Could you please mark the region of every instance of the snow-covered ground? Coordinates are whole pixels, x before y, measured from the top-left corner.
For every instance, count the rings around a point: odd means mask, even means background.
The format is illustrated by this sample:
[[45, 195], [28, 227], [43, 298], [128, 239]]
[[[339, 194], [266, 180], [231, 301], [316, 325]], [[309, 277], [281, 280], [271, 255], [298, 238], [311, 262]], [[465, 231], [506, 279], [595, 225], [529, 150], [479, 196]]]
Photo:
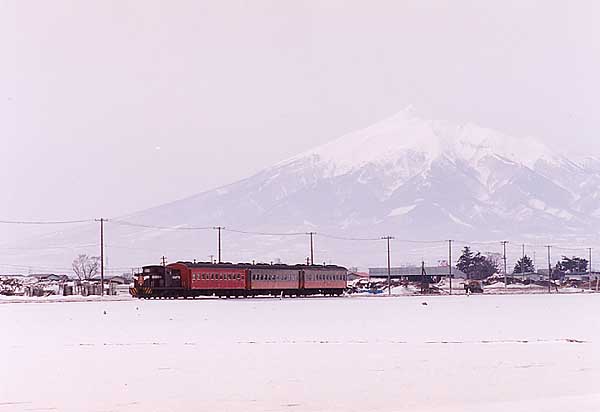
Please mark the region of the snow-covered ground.
[[597, 412], [600, 407], [600, 294], [564, 295], [451, 296], [386, 298], [361, 297], [341, 298], [147, 301], [114, 301], [0, 304], [0, 412], [41, 410], [101, 412], [140, 411], [338, 411], [567, 412]]

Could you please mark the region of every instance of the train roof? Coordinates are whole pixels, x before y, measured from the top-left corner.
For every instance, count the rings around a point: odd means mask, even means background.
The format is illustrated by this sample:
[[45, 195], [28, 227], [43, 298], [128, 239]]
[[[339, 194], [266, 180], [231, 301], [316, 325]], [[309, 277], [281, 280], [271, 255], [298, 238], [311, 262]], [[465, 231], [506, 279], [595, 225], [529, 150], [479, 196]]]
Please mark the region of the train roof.
[[212, 268], [235, 269], [302, 269], [325, 270], [348, 270], [344, 267], [336, 265], [314, 265], [298, 264], [294, 265], [261, 263], [237, 263], [225, 262], [221, 263], [201, 262], [196, 262], [180, 261], [176, 263], [185, 265], [190, 268]]

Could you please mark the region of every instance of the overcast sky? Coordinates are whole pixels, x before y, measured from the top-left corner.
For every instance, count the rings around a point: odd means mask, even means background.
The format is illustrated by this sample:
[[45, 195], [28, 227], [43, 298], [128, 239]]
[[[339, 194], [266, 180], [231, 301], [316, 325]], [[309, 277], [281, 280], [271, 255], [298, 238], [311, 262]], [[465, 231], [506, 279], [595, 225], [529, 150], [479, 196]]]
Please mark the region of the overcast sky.
[[600, 95], [600, 1], [560, 1], [458, 1], [282, 1], [151, 1], [52, 1], [0, 0], [0, 137], [2, 145], [0, 219], [65, 219], [120, 215], [184, 197], [244, 177], [264, 167], [393, 114], [411, 103], [425, 116], [464, 122], [469, 121], [517, 135], [534, 135], [559, 148], [600, 153], [598, 102]]

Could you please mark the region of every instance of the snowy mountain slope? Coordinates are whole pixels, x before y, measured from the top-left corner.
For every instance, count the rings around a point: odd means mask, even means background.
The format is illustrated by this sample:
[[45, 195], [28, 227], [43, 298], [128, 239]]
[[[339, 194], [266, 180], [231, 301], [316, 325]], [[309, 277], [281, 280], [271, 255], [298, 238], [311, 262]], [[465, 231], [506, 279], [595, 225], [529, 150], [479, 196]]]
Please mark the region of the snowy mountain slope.
[[[423, 119], [407, 109], [390, 118], [365, 129], [349, 134], [282, 162], [242, 181], [123, 218], [128, 221], [146, 225], [189, 227], [209, 227], [220, 225], [243, 231], [276, 232], [300, 232], [313, 231], [351, 237], [377, 237], [388, 234], [414, 239], [519, 239], [538, 237], [547, 239], [588, 238], [600, 229], [600, 158], [576, 159], [556, 152], [537, 140], [517, 138], [471, 124], [461, 125]], [[138, 262], [156, 261], [157, 248], [180, 259], [186, 250], [185, 257], [204, 259], [215, 251], [215, 235], [209, 231], [164, 231], [113, 225], [108, 230], [114, 259], [124, 265], [131, 265], [132, 259]], [[271, 260], [279, 257], [288, 261], [301, 261], [307, 256], [305, 238], [250, 236], [234, 232], [225, 234], [229, 260]], [[375, 263], [374, 254], [379, 246], [336, 242], [321, 238], [319, 245], [322, 257], [349, 265]], [[66, 233], [64, 242], [71, 241]]]

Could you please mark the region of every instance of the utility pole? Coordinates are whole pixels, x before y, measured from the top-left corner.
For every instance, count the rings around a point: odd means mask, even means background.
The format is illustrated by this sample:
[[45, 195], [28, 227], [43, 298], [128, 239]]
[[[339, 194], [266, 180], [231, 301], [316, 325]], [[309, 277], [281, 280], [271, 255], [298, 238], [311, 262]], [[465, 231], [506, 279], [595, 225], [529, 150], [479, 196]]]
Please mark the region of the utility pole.
[[547, 246], [548, 254], [548, 273], [549, 271], [548, 278], [548, 293], [551, 293], [551, 285], [552, 277], [551, 258], [551, 246], [549, 245]]
[[213, 228], [213, 229], [218, 230], [218, 263], [222, 263], [221, 256], [221, 230], [225, 228], [224, 227], [218, 226], [214, 227]]
[[108, 219], [102, 218], [98, 219], [94, 219], [99, 222], [100, 222], [100, 255], [101, 263], [100, 261], [101, 271], [101, 296], [105, 295], [104, 294], [104, 222]]
[[503, 252], [504, 272], [504, 287], [506, 290], [507, 286], [507, 264], [506, 251], [506, 247], [507, 243], [510, 243], [507, 241], [502, 241], [503, 248]]
[[309, 232], [306, 234], [310, 235], [310, 265], [314, 265], [314, 254], [313, 239], [313, 235], [317, 234], [315, 233], [317, 232]]
[[167, 278], [166, 273], [166, 262], [167, 258], [163, 255], [161, 259], [163, 267], [164, 286], [165, 287], [167, 286], [166, 283]]
[[209, 255], [210, 259], [210, 263], [213, 264], [214, 262], [214, 255]]
[[525, 278], [524, 266], [525, 252], [525, 244], [523, 244], [522, 247], [522, 253], [521, 268], [522, 280], [526, 279]]
[[448, 260], [449, 268], [449, 294], [452, 295], [452, 242], [454, 241], [450, 240], [448, 241], [449, 245], [449, 262]]
[[427, 292], [429, 287], [428, 288], [428, 284], [426, 287], [426, 275], [425, 264], [424, 260], [422, 260], [421, 271], [421, 292], [424, 296]]
[[388, 292], [388, 296], [391, 296], [391, 267], [390, 246], [390, 240], [394, 240], [394, 237], [390, 236], [380, 238], [387, 241], [387, 273], [388, 275], [387, 280]]
[[589, 248], [589, 278], [590, 290], [593, 290], [592, 283], [592, 253], [593, 249], [591, 248]]

